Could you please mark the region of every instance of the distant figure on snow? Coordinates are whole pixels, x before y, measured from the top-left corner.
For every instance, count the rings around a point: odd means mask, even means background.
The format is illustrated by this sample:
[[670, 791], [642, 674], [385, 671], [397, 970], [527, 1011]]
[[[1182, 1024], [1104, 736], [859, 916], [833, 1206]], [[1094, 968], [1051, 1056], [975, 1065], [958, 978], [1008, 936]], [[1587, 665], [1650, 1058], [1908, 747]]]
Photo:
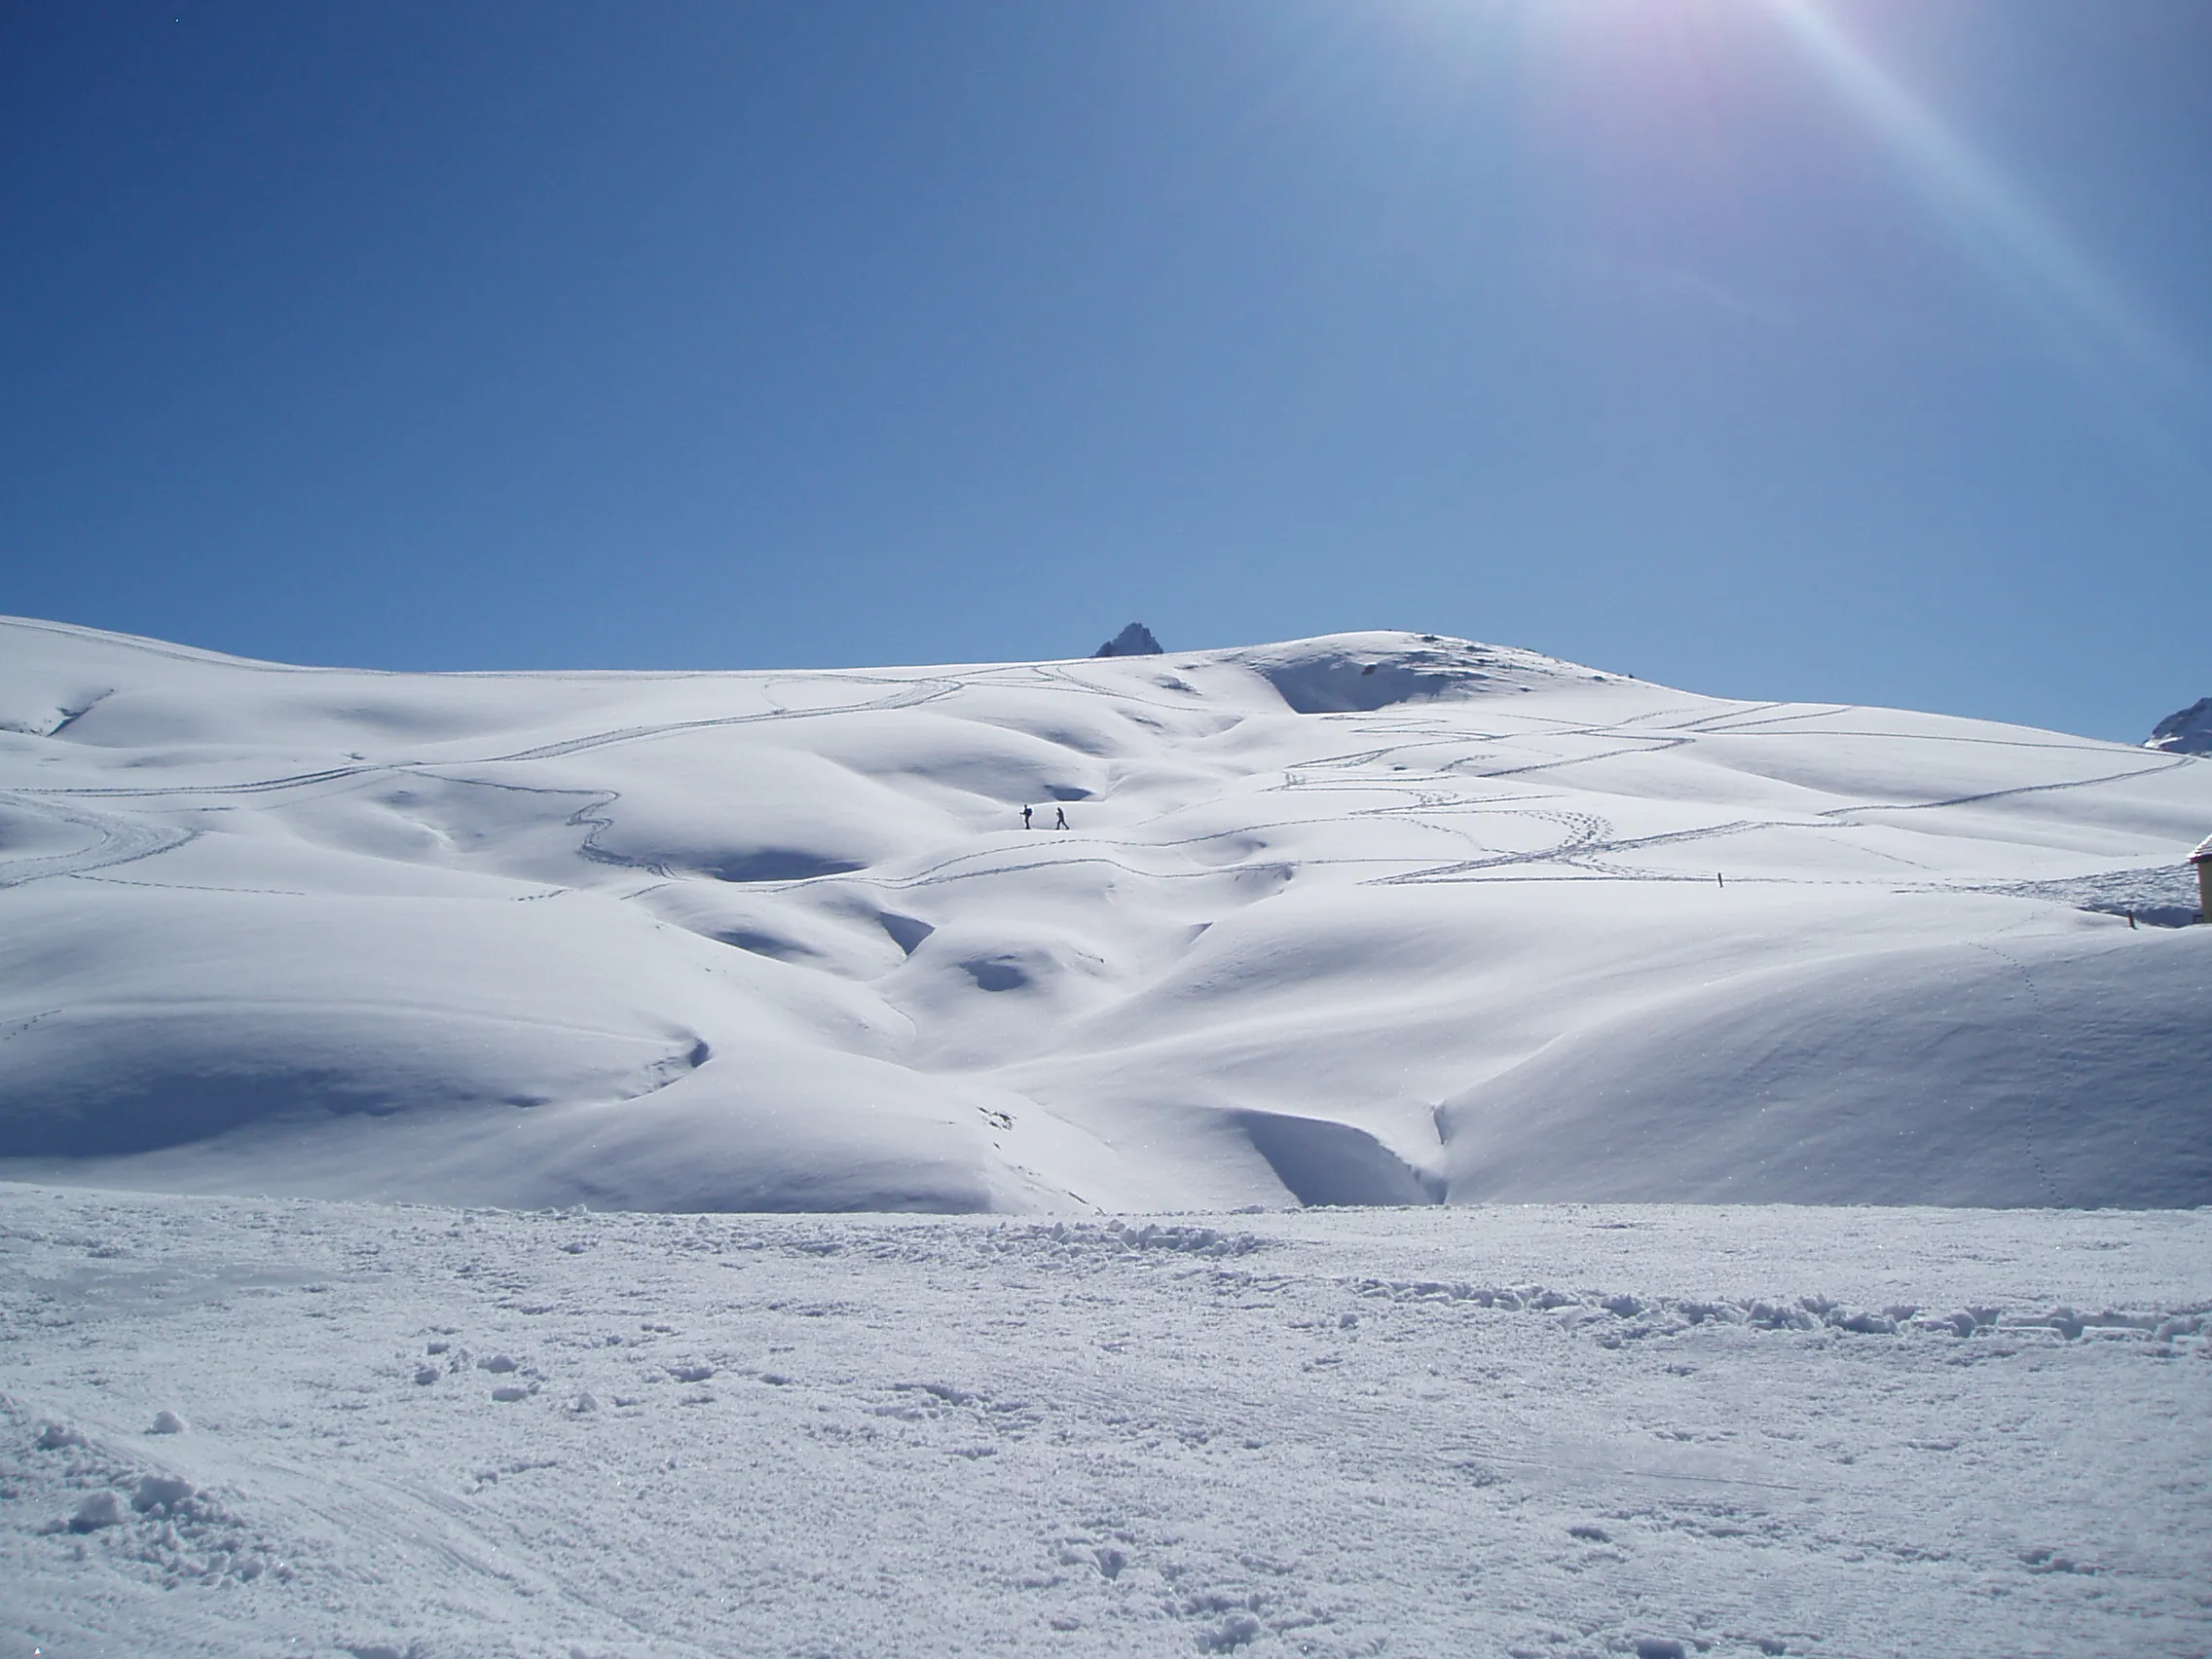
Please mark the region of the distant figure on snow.
[[1033, 808], [1025, 804], [1021, 812], [1022, 823], [1025, 830], [1032, 829]]
[[1069, 826], [1063, 806], [1056, 810], [1056, 821], [1054, 826], [1055, 830], [1068, 830]]

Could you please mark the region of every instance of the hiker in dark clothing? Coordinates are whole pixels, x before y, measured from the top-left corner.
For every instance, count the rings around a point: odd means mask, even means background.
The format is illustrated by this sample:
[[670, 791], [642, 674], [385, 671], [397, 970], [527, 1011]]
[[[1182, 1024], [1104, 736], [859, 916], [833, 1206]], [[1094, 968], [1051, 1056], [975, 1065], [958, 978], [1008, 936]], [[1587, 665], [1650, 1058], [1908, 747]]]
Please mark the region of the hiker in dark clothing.
[[1056, 821], [1054, 826], [1055, 830], [1065, 830], [1069, 829], [1064, 807], [1056, 809]]
[[1032, 822], [1033, 810], [1029, 805], [1024, 805], [1021, 812], [1022, 823], [1025, 830], [1033, 828]]

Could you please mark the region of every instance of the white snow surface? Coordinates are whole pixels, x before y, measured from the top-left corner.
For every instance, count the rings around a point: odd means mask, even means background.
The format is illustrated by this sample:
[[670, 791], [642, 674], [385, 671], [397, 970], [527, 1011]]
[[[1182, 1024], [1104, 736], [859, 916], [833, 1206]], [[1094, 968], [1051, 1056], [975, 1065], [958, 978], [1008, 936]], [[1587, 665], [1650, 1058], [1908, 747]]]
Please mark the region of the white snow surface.
[[707, 1655], [1489, 1655], [1572, 1659], [2199, 1656], [2212, 1648], [2202, 1544], [2212, 1533], [2212, 1213], [1723, 1206], [1453, 1206], [1101, 1220], [518, 1213], [0, 1187], [0, 1659], [289, 1654], [311, 1659], [695, 1659]]
[[1126, 659], [857, 671], [409, 675], [284, 667], [27, 619], [0, 622], [0, 1175], [140, 1190], [656, 1210], [1108, 1212], [1449, 1199], [2181, 1206], [2212, 1201], [2212, 930], [2128, 925], [2194, 914], [2186, 852], [2212, 828], [2212, 772], [2201, 759], [2018, 727], [1881, 709], [1716, 700], [1495, 645], [1387, 632]]

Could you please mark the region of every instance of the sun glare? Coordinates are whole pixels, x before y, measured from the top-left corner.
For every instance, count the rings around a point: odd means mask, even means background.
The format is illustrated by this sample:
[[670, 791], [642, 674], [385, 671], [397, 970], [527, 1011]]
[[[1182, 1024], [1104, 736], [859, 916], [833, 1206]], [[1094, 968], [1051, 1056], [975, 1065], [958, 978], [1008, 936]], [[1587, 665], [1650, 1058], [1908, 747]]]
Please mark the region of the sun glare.
[[1758, 9], [1777, 21], [1828, 85], [1899, 162], [1906, 175], [1950, 227], [2039, 317], [2057, 345], [2102, 368], [2116, 359], [2163, 379], [2173, 377], [2181, 360], [2116, 285], [2036, 204], [1906, 85], [1882, 65], [1818, 0], [1755, 0]]
[[[1725, 177], [1777, 132], [1803, 119], [1806, 90], [1826, 94], [1953, 239], [2013, 301], [2048, 348], [2111, 389], [2195, 391], [2202, 377], [2112, 275], [2009, 172], [1884, 60], [1848, 7], [1826, 0], [1485, 0], [1457, 5], [1417, 0], [1400, 13], [1436, 63], [1482, 62], [1494, 71], [1504, 59], [1530, 115], [1535, 143], [1582, 167], [1626, 174], [1627, 185], [1607, 198], [1613, 214], [1654, 210], [1653, 162], [1676, 177]], [[1801, 66], [1812, 88], [1797, 89], [1790, 65]]]

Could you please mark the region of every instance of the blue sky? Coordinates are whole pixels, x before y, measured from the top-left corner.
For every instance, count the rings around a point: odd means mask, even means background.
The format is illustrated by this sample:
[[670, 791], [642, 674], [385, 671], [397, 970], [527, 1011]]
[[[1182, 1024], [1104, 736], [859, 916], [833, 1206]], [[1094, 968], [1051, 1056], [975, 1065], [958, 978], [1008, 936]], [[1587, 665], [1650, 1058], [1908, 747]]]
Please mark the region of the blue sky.
[[0, 608], [286, 660], [406, 668], [791, 666], [1077, 655], [1140, 617], [1173, 649], [1385, 625], [1519, 644], [1706, 692], [1912, 705], [2131, 739], [2212, 685], [2212, 8], [2197, 0], [942, 0], [683, 4], [17, 4], [0, 10]]

